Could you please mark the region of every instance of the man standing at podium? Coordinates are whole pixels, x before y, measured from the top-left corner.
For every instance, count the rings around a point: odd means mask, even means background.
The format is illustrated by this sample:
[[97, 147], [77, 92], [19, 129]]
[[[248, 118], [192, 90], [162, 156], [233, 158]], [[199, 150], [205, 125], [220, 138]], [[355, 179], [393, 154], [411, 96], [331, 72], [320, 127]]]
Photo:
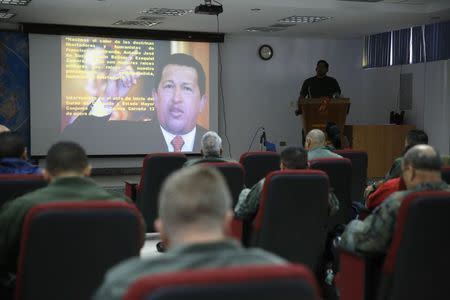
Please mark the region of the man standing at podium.
[[323, 97], [336, 98], [340, 96], [341, 92], [340, 86], [335, 78], [327, 76], [329, 68], [329, 64], [324, 60], [318, 60], [316, 68], [316, 76], [306, 79], [303, 83], [300, 93], [300, 99], [305, 98], [321, 98]]

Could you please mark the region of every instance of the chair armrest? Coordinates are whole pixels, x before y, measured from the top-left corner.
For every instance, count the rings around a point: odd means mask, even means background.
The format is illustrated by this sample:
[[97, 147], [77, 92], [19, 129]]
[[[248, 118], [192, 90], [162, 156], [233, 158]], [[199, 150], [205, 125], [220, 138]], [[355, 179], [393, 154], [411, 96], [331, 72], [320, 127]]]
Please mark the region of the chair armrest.
[[136, 183], [125, 182], [125, 195], [131, 199], [132, 199], [133, 202], [136, 202], [136, 196], [137, 188], [138, 184]]
[[336, 286], [339, 291], [341, 300], [369, 300], [376, 299], [384, 256], [378, 255], [364, 255], [341, 248], [339, 250], [339, 271], [336, 276]]

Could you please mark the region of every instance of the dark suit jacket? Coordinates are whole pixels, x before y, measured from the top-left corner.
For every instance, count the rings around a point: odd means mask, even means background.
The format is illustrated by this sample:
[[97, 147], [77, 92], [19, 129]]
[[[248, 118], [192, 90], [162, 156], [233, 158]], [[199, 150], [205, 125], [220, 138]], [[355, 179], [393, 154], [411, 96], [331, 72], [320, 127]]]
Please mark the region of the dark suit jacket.
[[[73, 123], [65, 128], [61, 136], [61, 140], [69, 140], [79, 142], [86, 150], [89, 154], [142, 154], [156, 152], [167, 152], [168, 150], [164, 137], [158, 122], [119, 121], [109, 121], [109, 116], [104, 117], [82, 116], [76, 119]], [[194, 147], [192, 152], [200, 152], [201, 148], [200, 138], [208, 131], [204, 128], [197, 125]], [[145, 153], [141, 153], [129, 152], [129, 149], [145, 149]]]

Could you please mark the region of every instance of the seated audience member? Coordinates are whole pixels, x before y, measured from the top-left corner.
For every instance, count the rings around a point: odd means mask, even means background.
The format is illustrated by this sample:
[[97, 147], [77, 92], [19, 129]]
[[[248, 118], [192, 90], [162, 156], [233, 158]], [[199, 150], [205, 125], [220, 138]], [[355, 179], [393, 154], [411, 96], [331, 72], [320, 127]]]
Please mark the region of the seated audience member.
[[[366, 189], [364, 194], [366, 198], [382, 184], [390, 179], [397, 178], [401, 176], [401, 165], [402, 157], [398, 157], [394, 162], [390, 169], [383, 179], [370, 185]], [[424, 131], [415, 129], [409, 131], [405, 139], [405, 148], [403, 153], [405, 153], [411, 148], [417, 145], [422, 144], [428, 144], [428, 136]]]
[[10, 130], [9, 128], [5, 126], [0, 124], [0, 133], [7, 132], [11, 131]]
[[0, 133], [0, 174], [39, 174], [43, 172], [39, 167], [29, 163], [27, 160], [27, 150], [22, 138], [16, 133], [7, 131]]
[[116, 200], [123, 201], [124, 199], [113, 196], [99, 186], [91, 179], [87, 177], [91, 171], [85, 152], [78, 144], [70, 142], [61, 142], [52, 146], [48, 151], [44, 176], [50, 180], [50, 184], [46, 187], [27, 194], [5, 204], [0, 209], [0, 270], [15, 273], [16, 269], [20, 238], [22, 224], [27, 213], [35, 204], [64, 201], [99, 200]]
[[208, 131], [202, 136], [201, 141], [201, 153], [203, 157], [199, 159], [195, 159], [189, 160], [184, 164], [185, 167], [195, 165], [200, 163], [215, 162], [229, 162], [231, 161], [222, 157], [223, 150], [222, 147], [222, 140], [217, 133], [212, 131]]
[[235, 241], [226, 238], [232, 217], [231, 206], [231, 196], [224, 179], [218, 171], [210, 167], [198, 165], [188, 168], [184, 168], [169, 176], [162, 188], [159, 198], [159, 219], [154, 223], [161, 235], [162, 241], [169, 249], [165, 254], [149, 259], [132, 258], [116, 266], [106, 274], [103, 284], [96, 293], [95, 300], [107, 300], [121, 299], [126, 291], [128, 286], [137, 279], [147, 275], [193, 269], [269, 264], [282, 264], [286, 263], [283, 259], [259, 249], [246, 249], [242, 247]]
[[340, 245], [348, 250], [367, 253], [385, 253], [391, 240], [395, 225], [397, 215], [403, 199], [411, 192], [422, 191], [439, 191], [441, 190], [450, 191], [450, 187], [441, 179], [441, 160], [439, 154], [433, 147], [426, 145], [417, 145], [407, 151], [402, 160], [402, 174], [407, 190], [394, 193], [370, 214], [364, 221], [354, 220], [348, 224], [341, 238]]
[[[264, 184], [265, 179], [263, 178], [250, 189], [247, 188], [240, 192], [239, 198], [234, 211], [236, 218], [248, 221], [252, 221], [258, 211], [260, 198]], [[307, 155], [306, 151], [300, 147], [287, 147], [281, 152], [280, 159], [280, 169], [283, 170], [308, 169]], [[329, 211], [330, 215], [334, 215], [339, 209], [339, 201], [333, 193], [330, 193], [329, 198]]]
[[337, 149], [341, 149], [342, 145], [341, 144], [340, 131], [336, 124], [332, 122], [327, 122], [326, 129], [325, 127], [326, 139], [326, 146], [328, 150], [333, 151]]
[[307, 156], [309, 161], [314, 159], [323, 158], [341, 158], [343, 157], [327, 149], [325, 144], [326, 140], [324, 132], [318, 129], [312, 129], [307, 135], [305, 141], [305, 148], [308, 152]]

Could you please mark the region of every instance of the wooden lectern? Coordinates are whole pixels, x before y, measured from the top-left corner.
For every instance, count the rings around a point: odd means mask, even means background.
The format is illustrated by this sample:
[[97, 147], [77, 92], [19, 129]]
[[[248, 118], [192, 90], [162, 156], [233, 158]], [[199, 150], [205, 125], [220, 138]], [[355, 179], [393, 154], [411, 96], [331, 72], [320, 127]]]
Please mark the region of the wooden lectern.
[[325, 132], [327, 122], [332, 122], [336, 123], [342, 135], [347, 115], [350, 107], [350, 99], [346, 98], [330, 99], [329, 101], [325, 101], [322, 99], [306, 98], [308, 99], [301, 99], [298, 103], [298, 112], [303, 115], [303, 126], [305, 134], [314, 129], [320, 129]]

